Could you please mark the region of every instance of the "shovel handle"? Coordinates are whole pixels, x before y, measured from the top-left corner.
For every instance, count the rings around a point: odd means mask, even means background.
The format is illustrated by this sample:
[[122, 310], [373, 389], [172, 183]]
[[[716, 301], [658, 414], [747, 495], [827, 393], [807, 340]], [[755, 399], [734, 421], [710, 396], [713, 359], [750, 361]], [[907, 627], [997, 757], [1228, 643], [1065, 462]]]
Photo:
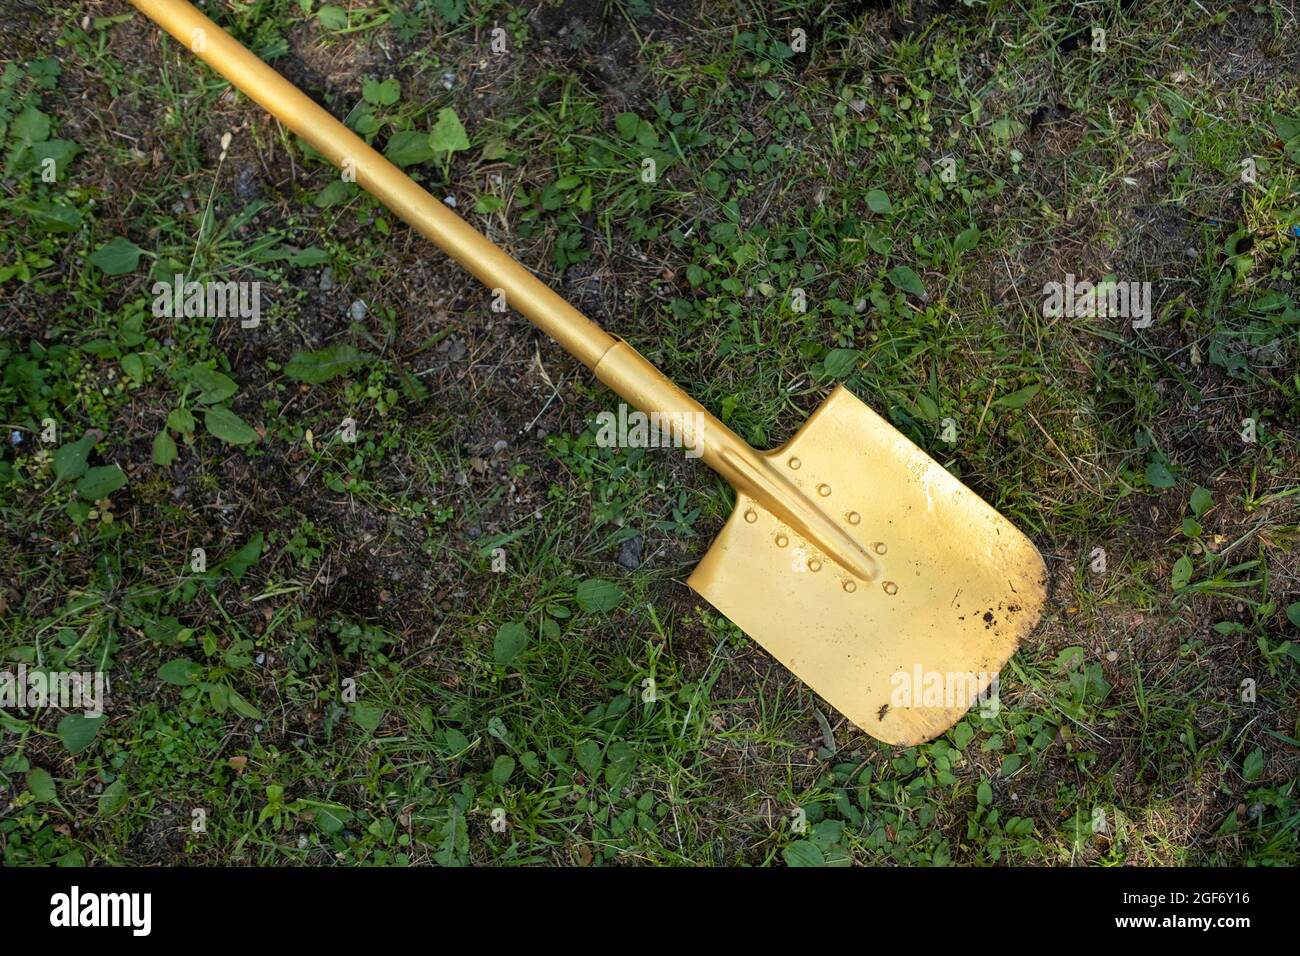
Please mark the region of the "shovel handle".
[[507, 302], [591, 369], [616, 340], [566, 302], [520, 264], [412, 180], [398, 168], [185, 0], [131, 0], [132, 4], [244, 93], [341, 169], [354, 172], [358, 184], [490, 288], [502, 289]]

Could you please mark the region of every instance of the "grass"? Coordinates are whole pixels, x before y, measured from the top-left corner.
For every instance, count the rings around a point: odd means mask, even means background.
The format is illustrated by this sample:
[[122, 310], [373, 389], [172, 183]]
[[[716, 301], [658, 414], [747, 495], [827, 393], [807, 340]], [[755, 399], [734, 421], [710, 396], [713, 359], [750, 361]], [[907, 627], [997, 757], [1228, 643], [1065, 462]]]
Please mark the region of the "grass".
[[[857, 731], [682, 584], [731, 510], [730, 491], [713, 474], [673, 453], [599, 447], [593, 415], [617, 399], [300, 143], [124, 5], [82, 1], [28, 14], [0, 68], [0, 415], [10, 436], [0, 463], [0, 655], [6, 664], [108, 672], [112, 695], [102, 722], [50, 708], [0, 710], [0, 849], [6, 863], [351, 864], [1296, 864], [1300, 621], [1300, 362], [1294, 226], [1300, 225], [1300, 102], [1289, 4], [1019, 2], [779, 4], [425, 2], [327, 5], [271, 0], [208, 12], [375, 145], [410, 160], [406, 169], [597, 321], [621, 333], [753, 445], [787, 438], [841, 381], [1035, 539], [1052, 573], [1045, 621], [1001, 675], [1002, 707], [918, 748], [888, 748]], [[1044, 285], [1069, 275], [1152, 282], [1153, 323], [1044, 314]], [[153, 314], [155, 280], [261, 281], [261, 322]]]

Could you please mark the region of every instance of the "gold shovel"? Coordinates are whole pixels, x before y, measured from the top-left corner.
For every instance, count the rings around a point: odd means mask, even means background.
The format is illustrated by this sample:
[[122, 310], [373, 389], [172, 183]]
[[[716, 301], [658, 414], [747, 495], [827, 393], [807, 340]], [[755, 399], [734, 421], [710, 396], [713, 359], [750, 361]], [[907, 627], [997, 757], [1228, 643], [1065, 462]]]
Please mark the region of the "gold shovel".
[[687, 583], [862, 730], [888, 743], [910, 745], [932, 739], [952, 726], [975, 701], [997, 691], [996, 675], [1037, 620], [1045, 597], [1045, 567], [1035, 547], [1020, 531], [844, 388], [837, 387], [787, 444], [773, 451], [756, 452], [623, 341], [602, 330], [184, 0], [132, 0], [133, 4], [392, 210], [569, 351], [630, 404], [669, 423], [684, 447], [703, 449], [701, 457], [736, 489], [737, 507]]

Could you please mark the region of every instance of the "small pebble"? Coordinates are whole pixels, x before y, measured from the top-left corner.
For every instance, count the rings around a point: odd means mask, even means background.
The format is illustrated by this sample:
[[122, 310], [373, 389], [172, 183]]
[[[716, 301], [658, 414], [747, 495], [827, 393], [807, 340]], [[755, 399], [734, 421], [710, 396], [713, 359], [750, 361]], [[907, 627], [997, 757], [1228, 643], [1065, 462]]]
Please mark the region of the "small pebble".
[[622, 542], [616, 558], [616, 564], [630, 571], [635, 570], [640, 566], [644, 547], [644, 538], [639, 534]]
[[359, 322], [363, 320], [367, 313], [367, 306], [363, 301], [358, 299], [352, 302], [349, 311], [352, 320]]

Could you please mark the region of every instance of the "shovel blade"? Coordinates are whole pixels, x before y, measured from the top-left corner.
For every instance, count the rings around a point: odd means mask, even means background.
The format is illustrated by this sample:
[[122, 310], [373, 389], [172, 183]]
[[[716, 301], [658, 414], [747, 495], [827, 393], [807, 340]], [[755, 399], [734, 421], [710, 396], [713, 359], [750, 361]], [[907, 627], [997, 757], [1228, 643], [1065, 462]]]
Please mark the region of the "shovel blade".
[[933, 739], [954, 725], [977, 699], [982, 707], [996, 707], [997, 674], [1038, 620], [1045, 597], [1046, 573], [1040, 554], [1024, 534], [842, 386], [819, 407], [789, 443], [765, 455], [879, 561], [878, 580], [857, 580], [748, 496], [739, 493], [735, 511], [687, 583], [853, 723], [875, 738], [895, 745], [912, 745]]

